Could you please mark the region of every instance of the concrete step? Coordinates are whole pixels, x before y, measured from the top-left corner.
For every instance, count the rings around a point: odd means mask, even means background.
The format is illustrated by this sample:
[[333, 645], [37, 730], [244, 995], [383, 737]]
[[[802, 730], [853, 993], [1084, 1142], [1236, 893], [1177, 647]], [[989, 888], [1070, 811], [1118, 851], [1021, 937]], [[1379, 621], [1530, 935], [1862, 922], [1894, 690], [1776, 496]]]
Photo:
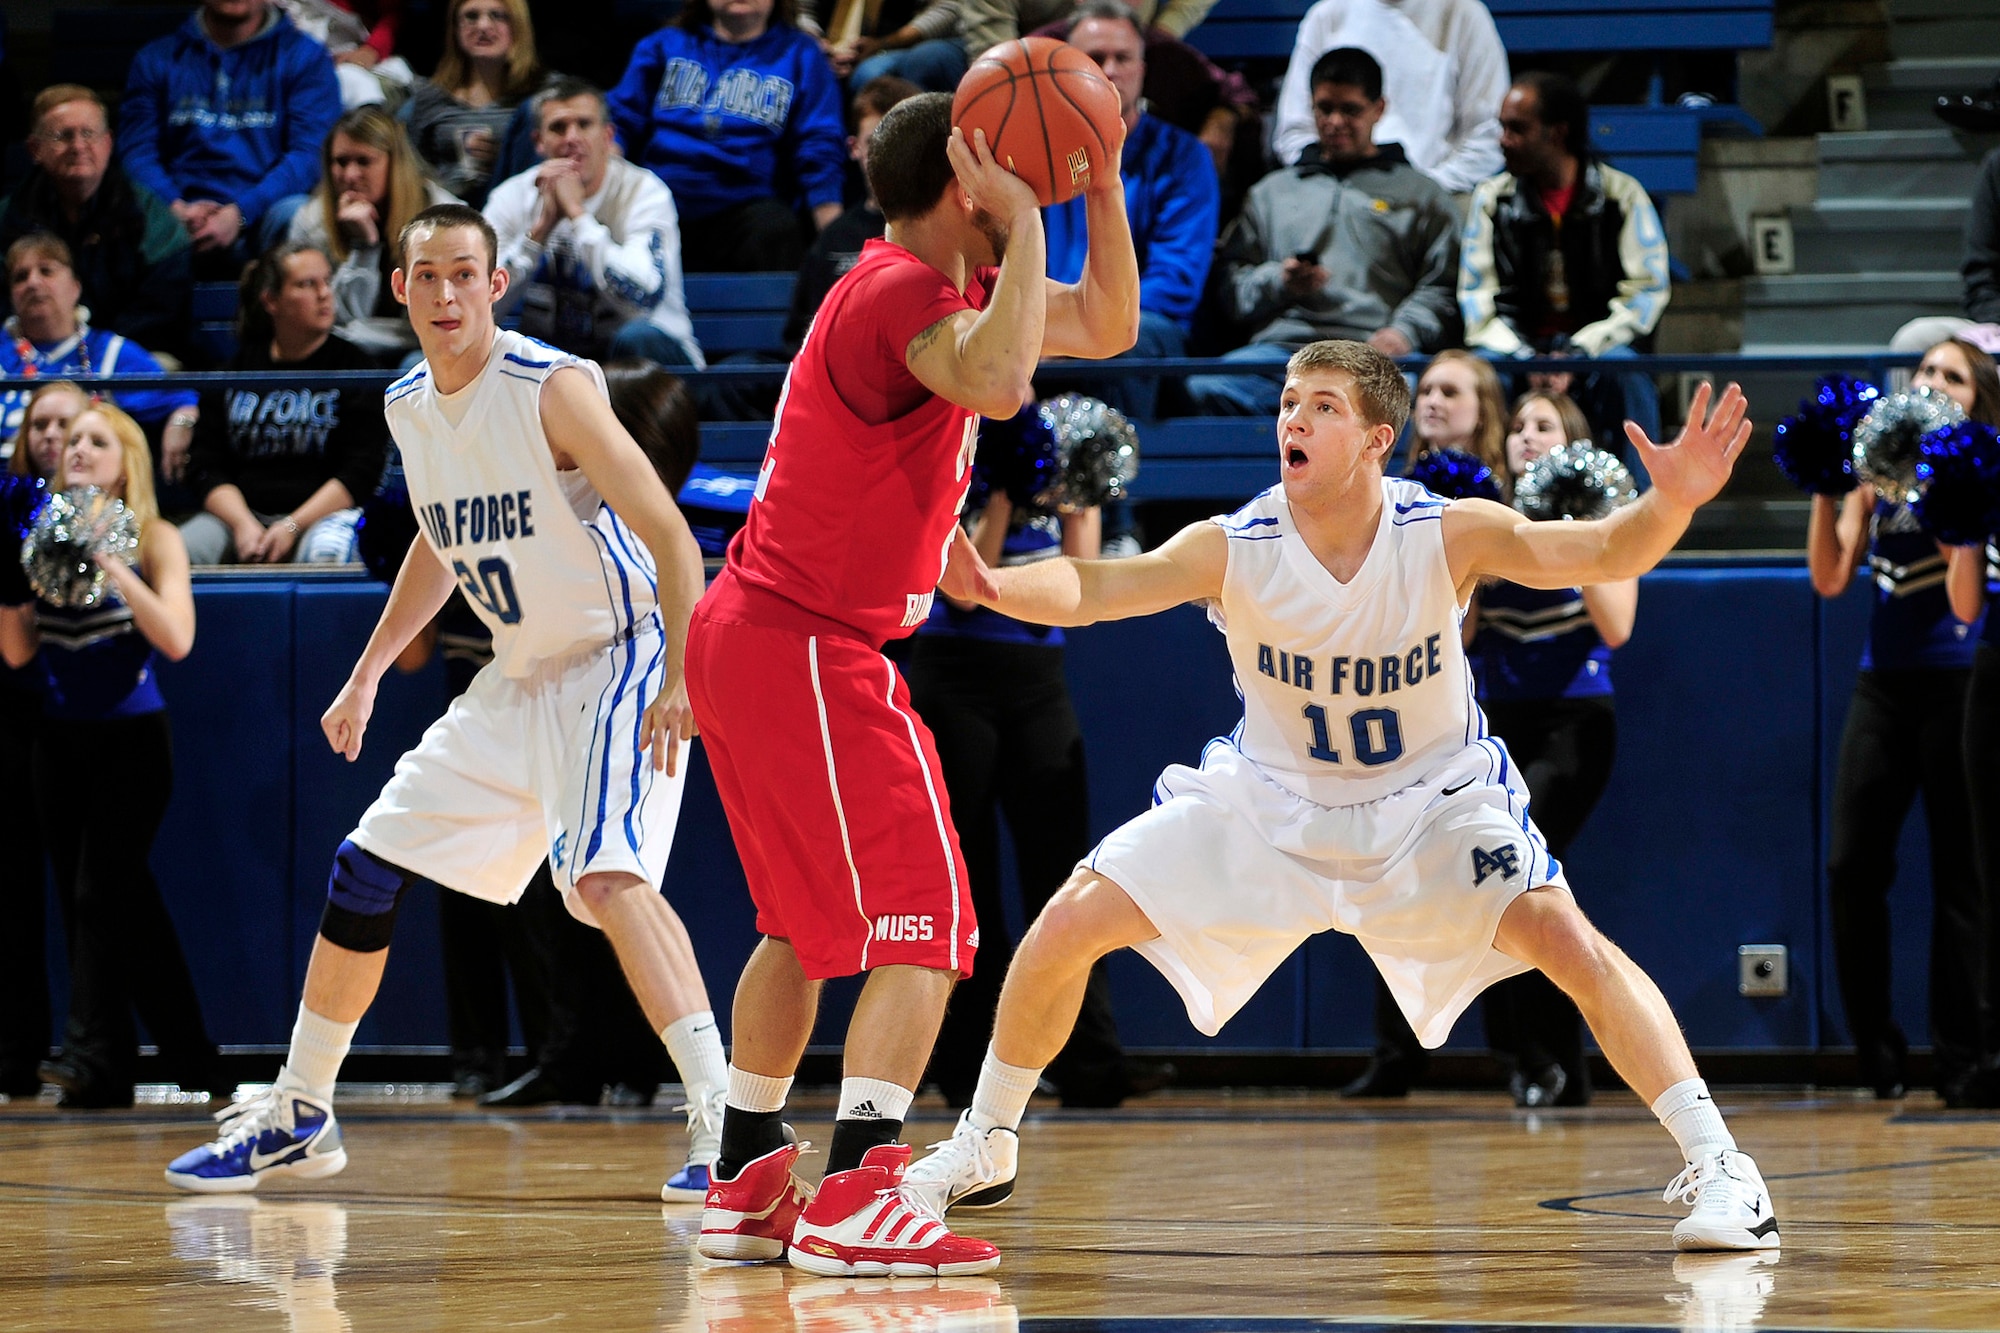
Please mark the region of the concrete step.
[[2000, 143], [2000, 136], [1962, 136], [1933, 121], [1933, 127], [1822, 134], [1818, 139], [1821, 165], [1818, 192], [1819, 200], [1872, 200], [1913, 198], [1969, 198], [1977, 179], [1979, 163], [1985, 149]]
[[1863, 72], [1870, 129], [1885, 129], [1942, 127], [1932, 112], [1937, 96], [1958, 93], [1990, 82], [2000, 67], [2000, 16], [1978, 26], [1991, 30], [1968, 46], [1903, 58], [1882, 64], [1868, 66]]
[[1856, 274], [1871, 272], [1939, 271], [1958, 263], [1969, 204], [1964, 198], [1926, 199], [1915, 198], [1895, 200], [1831, 200], [1789, 210], [1794, 232], [1796, 270], [1801, 273]]
[[1839, 345], [1884, 347], [1896, 330], [1913, 318], [1958, 310], [1961, 297], [1961, 279], [1955, 270], [1923, 272], [1843, 274], [1800, 274], [1744, 280], [1744, 343], [1746, 347]]

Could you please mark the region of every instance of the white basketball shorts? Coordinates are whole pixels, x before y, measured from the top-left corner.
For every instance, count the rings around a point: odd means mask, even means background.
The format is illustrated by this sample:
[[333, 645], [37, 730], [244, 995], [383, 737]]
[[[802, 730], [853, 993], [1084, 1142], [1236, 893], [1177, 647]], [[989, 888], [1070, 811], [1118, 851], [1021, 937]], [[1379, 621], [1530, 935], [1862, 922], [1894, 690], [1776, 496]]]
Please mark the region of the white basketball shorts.
[[1490, 737], [1468, 746], [1425, 780], [1381, 800], [1348, 807], [1320, 807], [1278, 784], [1225, 739], [1210, 743], [1199, 769], [1171, 765], [1155, 785], [1155, 807], [1110, 834], [1082, 864], [1123, 887], [1161, 934], [1138, 948], [1179, 991], [1194, 1027], [1213, 1036], [1306, 938], [1332, 929], [1354, 935], [1370, 955], [1424, 1046], [1440, 1046], [1459, 1015], [1484, 988], [1529, 967], [1492, 947], [1501, 914], [1519, 894], [1546, 884], [1569, 891], [1560, 866], [1527, 815], [1527, 792], [1502, 743]]
[[604, 649], [547, 660], [530, 677], [508, 678], [489, 665], [397, 765], [393, 775], [350, 839], [382, 860], [472, 896], [504, 905], [517, 901], [545, 856], [572, 916], [597, 924], [573, 893], [576, 880], [595, 872], [629, 871], [660, 887], [676, 829], [689, 756], [683, 748], [674, 777], [655, 770], [639, 741], [641, 715], [661, 687], [665, 666], [664, 638], [654, 629]]

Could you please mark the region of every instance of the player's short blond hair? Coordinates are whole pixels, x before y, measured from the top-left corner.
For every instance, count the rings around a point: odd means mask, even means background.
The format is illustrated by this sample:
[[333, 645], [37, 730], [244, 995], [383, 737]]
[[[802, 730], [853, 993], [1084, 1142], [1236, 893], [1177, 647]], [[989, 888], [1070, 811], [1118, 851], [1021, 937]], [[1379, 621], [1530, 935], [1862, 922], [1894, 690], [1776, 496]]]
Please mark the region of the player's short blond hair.
[[1292, 355], [1287, 365], [1287, 379], [1310, 371], [1331, 370], [1346, 373], [1355, 385], [1362, 414], [1370, 425], [1387, 425], [1400, 434], [1410, 414], [1411, 394], [1402, 373], [1390, 359], [1363, 342], [1347, 340], [1322, 340], [1308, 344]]

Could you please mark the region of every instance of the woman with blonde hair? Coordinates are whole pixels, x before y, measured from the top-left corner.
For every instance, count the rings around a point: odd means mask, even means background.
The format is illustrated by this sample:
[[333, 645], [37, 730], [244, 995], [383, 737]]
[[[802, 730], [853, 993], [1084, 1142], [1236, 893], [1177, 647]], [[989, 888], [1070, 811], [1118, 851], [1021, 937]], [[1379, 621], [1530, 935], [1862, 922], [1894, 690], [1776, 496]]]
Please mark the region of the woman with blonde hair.
[[[36, 815], [32, 770], [34, 741], [42, 720], [41, 694], [31, 671], [0, 670], [0, 917], [10, 924], [0, 935], [0, 1094], [12, 1098], [35, 1098], [41, 1085], [38, 1069], [49, 1050], [50, 1014], [45, 958], [47, 861], [41, 825]], [[46, 380], [27, 399], [7, 469], [11, 478], [45, 479], [56, 472], [71, 423], [90, 404], [87, 394], [72, 380]]]
[[[0, 653], [12, 667], [35, 667], [50, 722], [35, 741], [33, 770], [43, 827], [69, 927], [71, 998], [62, 1056], [41, 1066], [41, 1077], [64, 1090], [60, 1104], [74, 1109], [131, 1105], [137, 1049], [134, 1007], [159, 1048], [166, 1077], [188, 1089], [219, 1091], [216, 1047], [209, 1039], [179, 941], [147, 862], [172, 788], [171, 740], [157, 673], [158, 659], [182, 660], [194, 645], [195, 611], [186, 553], [177, 529], [159, 515], [147, 442], [135, 420], [101, 401], [75, 417], [53, 488], [95, 486], [123, 500], [140, 524], [136, 564], [107, 554], [96, 557], [107, 578], [103, 596], [90, 607], [60, 607], [44, 602], [0, 609]], [[105, 756], [116, 756], [119, 779], [117, 800], [90, 799], [103, 785]]]
[[402, 111], [412, 144], [444, 188], [473, 207], [482, 207], [490, 186], [533, 163], [502, 162], [520, 135], [513, 122], [520, 107], [545, 81], [537, 52], [533, 26], [526, 0], [452, 0], [447, 10], [443, 52], [431, 78], [418, 81]]
[[404, 224], [429, 205], [457, 201], [442, 188], [427, 180], [403, 127], [378, 105], [352, 109], [335, 122], [322, 147], [322, 179], [309, 201], [293, 216], [288, 243], [322, 250], [334, 266], [335, 330], [342, 338], [381, 360], [396, 361], [417, 345], [406, 315], [393, 298], [388, 277], [400, 260], [395, 244]]
[[1462, 350], [1450, 349], [1436, 353], [1418, 380], [1411, 418], [1412, 439], [1409, 448], [1410, 462], [1433, 450], [1452, 449], [1474, 456], [1492, 468], [1497, 479], [1507, 477], [1504, 445], [1509, 419], [1505, 395], [1493, 366], [1487, 360]]

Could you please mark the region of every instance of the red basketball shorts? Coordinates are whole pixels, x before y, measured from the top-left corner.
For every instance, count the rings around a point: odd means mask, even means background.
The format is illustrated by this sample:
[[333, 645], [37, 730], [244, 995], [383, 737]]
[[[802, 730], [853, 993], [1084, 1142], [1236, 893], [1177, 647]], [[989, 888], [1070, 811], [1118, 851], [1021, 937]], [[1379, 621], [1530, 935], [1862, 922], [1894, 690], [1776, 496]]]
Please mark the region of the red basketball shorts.
[[910, 705], [907, 688], [893, 664], [851, 630], [742, 583], [725, 570], [694, 612], [688, 637], [686, 674], [692, 706], [757, 911], [758, 932], [789, 941], [810, 979], [843, 976], [889, 964], [916, 965], [970, 975], [979, 937], [967, 877], [932, 736]]

